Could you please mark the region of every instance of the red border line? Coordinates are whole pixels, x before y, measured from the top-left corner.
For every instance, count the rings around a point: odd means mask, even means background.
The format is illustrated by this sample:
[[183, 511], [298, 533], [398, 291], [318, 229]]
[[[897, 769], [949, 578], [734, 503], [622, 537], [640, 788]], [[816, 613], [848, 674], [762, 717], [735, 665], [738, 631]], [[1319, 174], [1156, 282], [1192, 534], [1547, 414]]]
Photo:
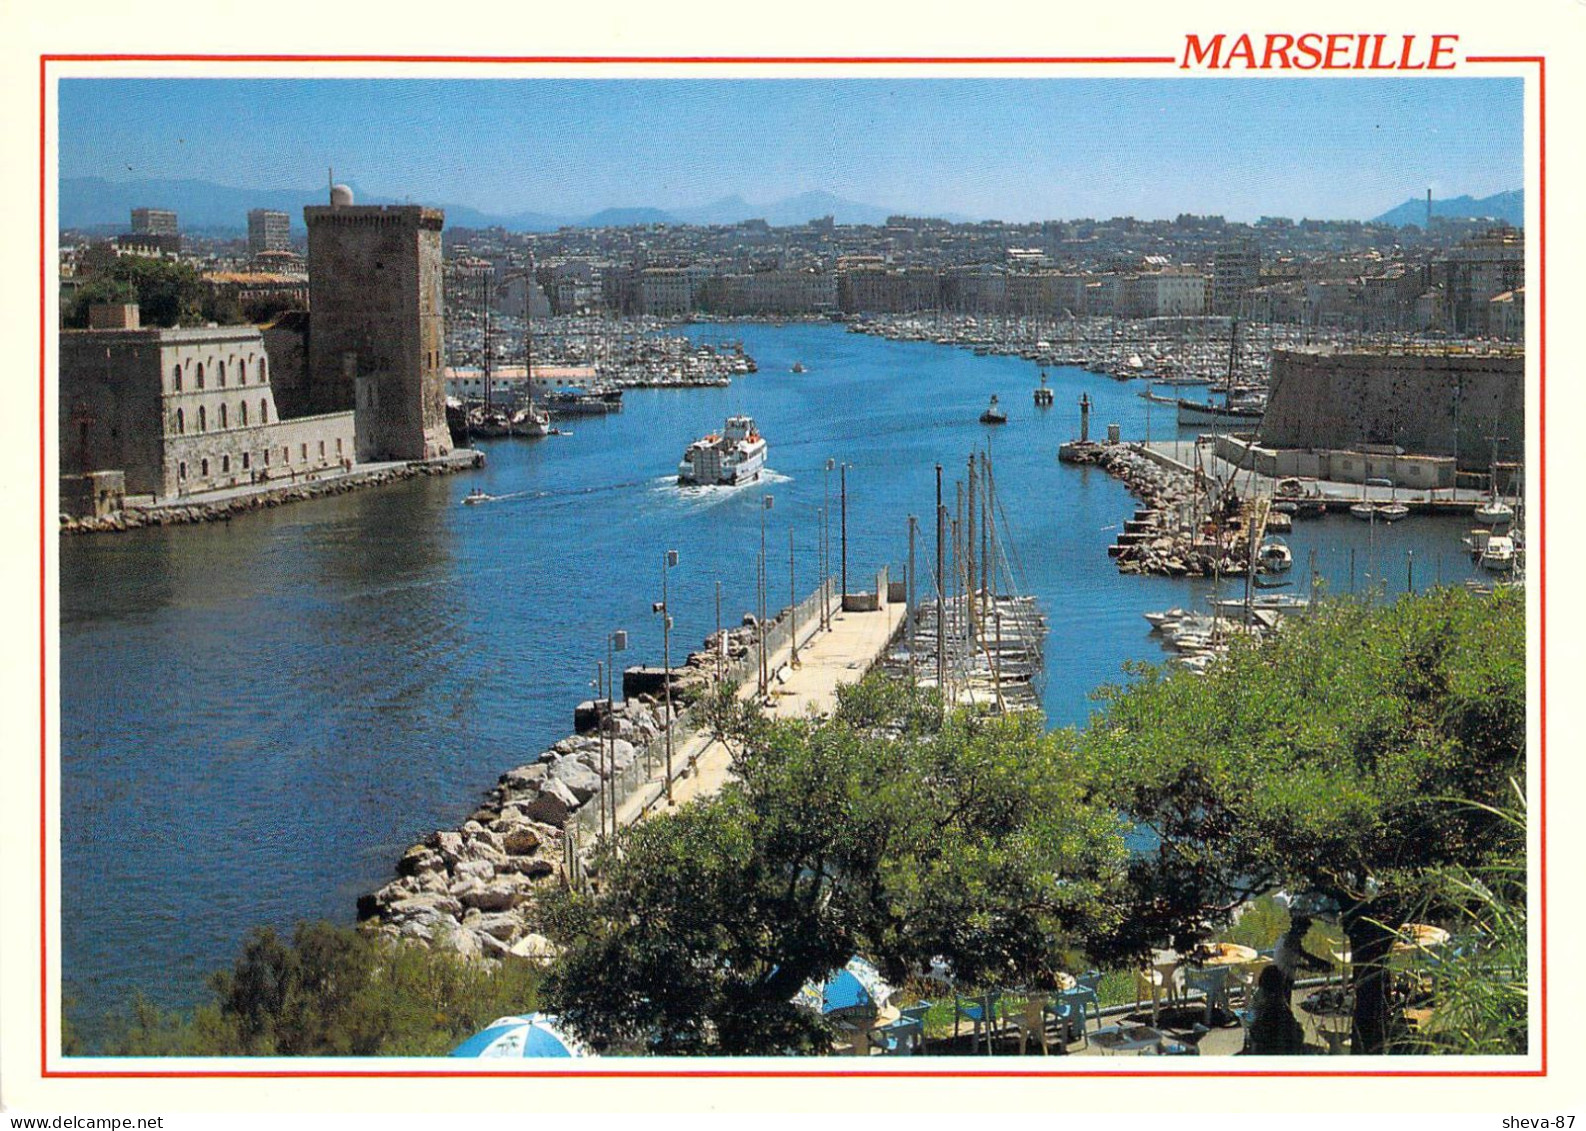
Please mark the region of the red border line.
[[417, 55], [285, 55], [247, 54], [225, 55], [145, 54], [63, 54], [40, 56], [49, 61], [100, 62], [144, 61], [263, 62], [314, 63], [330, 62], [375, 63], [615, 65], [619, 64], [784, 65], [1025, 65], [1176, 64], [1177, 57], [1147, 56], [712, 56], [439, 56]]
[[117, 1071], [50, 1070], [48, 1047], [47, 767], [48, 739], [46, 660], [48, 635], [46, 538], [48, 531], [45, 488], [47, 296], [48, 273], [46, 228], [48, 63], [55, 62], [165, 62], [376, 63], [634, 65], [1024, 65], [1177, 64], [1169, 57], [1124, 57], [678, 56], [535, 56], [513, 57], [435, 56], [46, 54], [39, 57], [39, 403], [40, 757], [39, 802], [40, 824], [40, 1075], [46, 1079], [364, 1079], [419, 1078], [487, 1080], [532, 1078], [577, 1079], [869, 1078], [884, 1079], [951, 1078], [1308, 1078], [1522, 1078], [1548, 1075], [1546, 757], [1546, 84], [1544, 56], [1468, 56], [1468, 64], [1535, 64], [1538, 69], [1539, 127], [1539, 267], [1537, 285], [1539, 307], [1539, 459], [1540, 711], [1539, 794], [1541, 977], [1541, 1057], [1538, 1069], [1474, 1070], [1391, 1069], [1327, 1072], [1291, 1070], [1212, 1070], [1191, 1072], [1139, 1069], [1113, 1071], [1016, 1069], [956, 1070], [699, 1069], [462, 1071], [457, 1069], [411, 1070], [225, 1070]]
[[47, 610], [46, 497], [45, 482], [46, 421], [47, 271], [46, 191], [47, 187], [47, 137], [46, 116], [47, 96], [46, 61], [41, 56], [39, 68], [39, 310], [38, 455], [39, 477], [39, 659], [40, 663], [39, 700], [40, 718], [39, 776], [40, 988], [41, 997], [40, 1030], [41, 1075], [48, 1076], [48, 968], [47, 894], [48, 888], [47, 815], [48, 725], [46, 672], [48, 615]]

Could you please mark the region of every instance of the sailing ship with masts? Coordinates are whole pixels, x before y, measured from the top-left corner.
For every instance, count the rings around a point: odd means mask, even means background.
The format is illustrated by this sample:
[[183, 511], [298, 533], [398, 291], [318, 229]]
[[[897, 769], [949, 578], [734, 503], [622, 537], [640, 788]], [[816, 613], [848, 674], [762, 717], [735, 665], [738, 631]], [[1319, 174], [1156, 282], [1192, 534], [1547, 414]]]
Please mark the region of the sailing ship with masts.
[[996, 492], [994, 468], [989, 453], [969, 456], [966, 482], [955, 483], [956, 506], [951, 512], [942, 500], [941, 472], [938, 467], [935, 570], [918, 573], [914, 570], [916, 523], [910, 523], [910, 578], [924, 577], [928, 594], [910, 593], [910, 615], [902, 642], [889, 658], [888, 667], [925, 687], [938, 687], [947, 703], [990, 713], [1038, 711], [1047, 620], [1033, 598], [1021, 595], [1023, 571], [1011, 540], [1006, 537], [1007, 521]]

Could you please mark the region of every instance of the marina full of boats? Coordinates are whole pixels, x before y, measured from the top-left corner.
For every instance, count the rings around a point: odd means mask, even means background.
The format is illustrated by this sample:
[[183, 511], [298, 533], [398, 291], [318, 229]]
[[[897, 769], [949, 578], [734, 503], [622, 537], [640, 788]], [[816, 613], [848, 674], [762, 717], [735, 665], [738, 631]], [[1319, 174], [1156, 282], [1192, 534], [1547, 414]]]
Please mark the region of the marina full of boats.
[[1213, 601], [1209, 612], [1201, 612], [1178, 607], [1143, 615], [1168, 652], [1170, 662], [1196, 673], [1202, 673], [1219, 658], [1225, 656], [1233, 643], [1241, 639], [1261, 639], [1278, 629], [1284, 616], [1305, 612], [1310, 603], [1307, 598], [1285, 595], [1259, 594], [1244, 600], [1233, 598]]
[[1234, 319], [1223, 316], [1174, 316], [1139, 319], [1070, 316], [971, 315], [943, 312], [860, 315], [848, 319], [848, 330], [898, 340], [930, 342], [972, 350], [979, 355], [1015, 355], [1045, 366], [1073, 366], [1121, 380], [1141, 378], [1168, 385], [1209, 385], [1213, 391], [1266, 389], [1274, 349], [1324, 345], [1347, 346], [1392, 345], [1398, 336], [1283, 323], [1242, 324], [1237, 334], [1233, 328]]

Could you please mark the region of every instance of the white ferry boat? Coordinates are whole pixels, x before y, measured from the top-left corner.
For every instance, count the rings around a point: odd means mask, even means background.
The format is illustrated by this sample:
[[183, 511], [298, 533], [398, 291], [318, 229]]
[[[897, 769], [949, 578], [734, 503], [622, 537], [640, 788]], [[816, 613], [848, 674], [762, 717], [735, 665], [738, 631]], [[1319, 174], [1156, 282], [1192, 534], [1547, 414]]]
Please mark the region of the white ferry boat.
[[722, 434], [710, 434], [691, 444], [684, 453], [678, 468], [678, 482], [685, 485], [733, 485], [758, 478], [765, 461], [767, 446], [765, 439], [758, 433], [753, 418], [746, 415], [728, 416]]

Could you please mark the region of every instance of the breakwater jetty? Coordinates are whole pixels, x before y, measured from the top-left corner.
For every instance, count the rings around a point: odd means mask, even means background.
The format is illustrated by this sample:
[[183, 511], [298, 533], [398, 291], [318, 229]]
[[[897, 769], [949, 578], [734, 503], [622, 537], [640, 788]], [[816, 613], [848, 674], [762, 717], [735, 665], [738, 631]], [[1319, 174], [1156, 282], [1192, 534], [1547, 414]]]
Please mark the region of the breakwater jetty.
[[1063, 445], [1059, 457], [1066, 463], [1098, 466], [1122, 481], [1141, 503], [1108, 550], [1121, 573], [1210, 577], [1242, 574], [1249, 570], [1252, 544], [1259, 544], [1266, 515], [1265, 499], [1240, 500], [1232, 491], [1224, 491], [1214, 481], [1138, 444], [1084, 442]]
[[102, 516], [60, 514], [58, 531], [63, 534], [113, 533], [156, 526], [188, 525], [211, 522], [225, 522], [245, 513], [426, 476], [444, 475], [483, 467], [485, 460], [483, 453], [461, 449], [446, 457], [427, 461], [355, 465], [349, 470], [328, 472], [319, 477], [282, 485], [278, 479], [267, 484], [251, 484], [207, 493], [203, 496], [156, 501], [145, 504], [130, 503], [122, 508]]
[[673, 710], [663, 701], [667, 671], [637, 666], [624, 673], [622, 702], [586, 701], [575, 710], [575, 732], [500, 777], [478, 808], [456, 829], [437, 830], [402, 853], [395, 878], [358, 901], [358, 916], [382, 934], [427, 945], [447, 946], [467, 957], [491, 960], [542, 957], [543, 940], [533, 932], [532, 903], [541, 885], [588, 883], [591, 852], [612, 832], [669, 807], [712, 794], [730, 777], [730, 756], [709, 732], [694, 702], [719, 681], [737, 683], [741, 699], [758, 702], [772, 717], [795, 717], [832, 708], [838, 686], [859, 679], [881, 658], [903, 622], [903, 605], [890, 603], [884, 571], [875, 594], [853, 594], [839, 602], [834, 584], [824, 583], [806, 600], [760, 625], [752, 617], [707, 638], [706, 647], [670, 670]]

